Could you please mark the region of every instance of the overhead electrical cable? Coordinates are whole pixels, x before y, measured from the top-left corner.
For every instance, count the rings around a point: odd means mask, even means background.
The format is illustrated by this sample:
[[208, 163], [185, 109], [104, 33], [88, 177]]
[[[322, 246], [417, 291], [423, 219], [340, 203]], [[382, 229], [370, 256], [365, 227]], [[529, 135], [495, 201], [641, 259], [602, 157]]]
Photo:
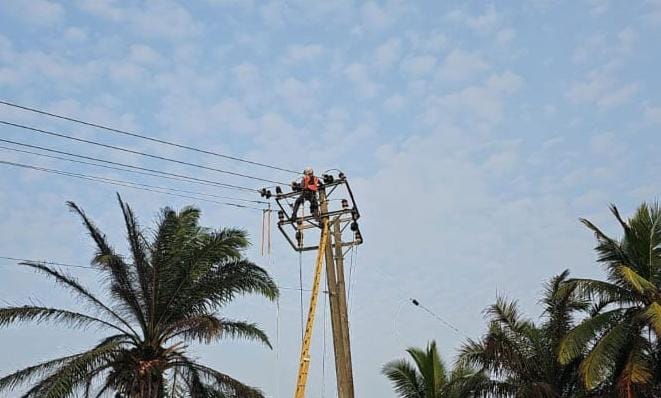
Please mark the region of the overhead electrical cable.
[[[53, 159], [94, 166], [114, 170], [161, 178], [164, 178], [177, 181], [191, 182], [184, 179], [175, 178], [147, 172], [143, 172], [135, 170], [127, 169], [99, 164], [56, 156], [30, 151], [0, 145], [0, 149], [6, 150], [38, 156]], [[220, 199], [232, 200], [260, 204], [270, 204], [264, 201], [233, 197], [191, 191], [179, 190], [179, 191], [214, 197]], [[171, 189], [177, 191], [177, 190], [170, 188], [162, 188], [165, 189]], [[213, 184], [204, 184], [207, 185], [213, 186]]]
[[41, 146], [33, 145], [15, 141], [3, 139], [0, 138], [0, 142], [4, 142], [23, 147], [35, 149], [52, 153], [56, 153], [83, 159], [93, 160], [93, 161], [125, 167], [133, 169], [146, 171], [166, 176], [175, 177], [179, 179], [194, 183], [238, 190], [252, 192], [259, 192], [256, 189], [204, 179], [190, 176], [153, 169], [97, 158], [54, 149]]
[[148, 136], [128, 131], [106, 126], [96, 123], [90, 122], [75, 118], [61, 115], [14, 103], [7, 101], [0, 100], [0, 104], [51, 117], [76, 123], [87, 126], [96, 128], [115, 133], [133, 137], [161, 144], [219, 157], [248, 164], [296, 174], [300, 174], [300, 172], [276, 166], [219, 153], [203, 149], [169, 141]]
[[0, 124], [14, 127], [30, 131], [41, 134], [44, 134], [70, 140], [89, 144], [123, 152], [164, 161], [188, 166], [230, 175], [241, 177], [258, 181], [286, 185], [286, 183], [230, 171], [181, 160], [169, 158], [163, 156], [147, 153], [113, 145], [102, 143], [52, 131], [46, 130], [11, 122], [0, 120]]
[[224, 202], [187, 195], [170, 192], [168, 191], [181, 191], [171, 188], [157, 187], [139, 183], [116, 180], [103, 177], [93, 176], [80, 173], [75, 173], [41, 167], [8, 161], [0, 160], [0, 164], [6, 165], [38, 171], [66, 176], [118, 186], [158, 193], [173, 196], [191, 199], [223, 205], [256, 210], [263, 211], [263, 208], [227, 202]]
[[[68, 268], [74, 268], [94, 270], [98, 271], [100, 269], [95, 267], [82, 265], [59, 262], [55, 261], [45, 260], [38, 260], [25, 258], [21, 258], [10, 256], [0, 255], [0, 259], [4, 260], [20, 262], [26, 262], [39, 263], [43, 264], [63, 267]], [[294, 287], [278, 286], [278, 289], [285, 290], [289, 290], [298, 291], [299, 289]], [[306, 291], [311, 291], [308, 289], [303, 289]], [[18, 265], [17, 263], [12, 265]]]

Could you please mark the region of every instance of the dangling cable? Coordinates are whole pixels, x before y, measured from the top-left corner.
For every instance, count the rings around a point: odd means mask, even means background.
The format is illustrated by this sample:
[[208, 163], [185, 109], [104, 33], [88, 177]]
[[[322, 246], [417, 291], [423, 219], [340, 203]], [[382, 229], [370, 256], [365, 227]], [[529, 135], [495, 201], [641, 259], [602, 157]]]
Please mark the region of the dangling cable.
[[279, 367], [280, 361], [280, 302], [279, 297], [276, 300], [276, 354], [276, 364], [275, 368], [276, 388], [276, 396], [279, 398], [280, 396], [280, 390], [279, 375], [278, 373], [280, 366]]
[[324, 398], [325, 396], [325, 384], [326, 380], [325, 373], [326, 348], [327, 324], [327, 318], [328, 294], [326, 291], [324, 294], [324, 305], [323, 309], [324, 313], [323, 322], [323, 342], [322, 365], [322, 370], [321, 393], [321, 397]]
[[265, 255], [265, 249], [264, 251], [265, 243], [265, 226], [267, 210], [263, 210], [262, 213], [261, 237], [261, 239], [260, 244], [261, 242], [260, 251], [260, 255], [263, 256]]
[[300, 302], [300, 315], [301, 337], [301, 342], [303, 342], [304, 334], [304, 319], [303, 296], [303, 288], [302, 265], [302, 252], [299, 252], [299, 280]]

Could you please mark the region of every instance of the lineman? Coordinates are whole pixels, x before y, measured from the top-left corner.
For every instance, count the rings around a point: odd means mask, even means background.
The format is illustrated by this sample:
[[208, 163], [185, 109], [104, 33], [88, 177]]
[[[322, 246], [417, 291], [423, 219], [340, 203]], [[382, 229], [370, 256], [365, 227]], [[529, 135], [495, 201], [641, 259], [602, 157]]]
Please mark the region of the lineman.
[[[314, 174], [312, 167], [305, 167], [304, 174], [300, 184], [302, 193], [296, 200], [292, 209], [292, 220], [296, 219], [299, 207], [307, 200], [310, 204], [310, 212], [317, 218], [319, 218], [319, 210], [318, 206], [317, 195], [319, 180]], [[293, 187], [296, 183], [295, 181], [292, 185]]]

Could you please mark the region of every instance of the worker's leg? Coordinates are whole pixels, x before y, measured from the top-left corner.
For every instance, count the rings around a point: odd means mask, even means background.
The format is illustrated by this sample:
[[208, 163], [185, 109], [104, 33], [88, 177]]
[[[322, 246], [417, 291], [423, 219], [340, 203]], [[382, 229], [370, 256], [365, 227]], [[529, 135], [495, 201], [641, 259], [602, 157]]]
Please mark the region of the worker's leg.
[[298, 210], [300, 206], [304, 201], [305, 200], [304, 195], [304, 193], [297, 198], [293, 205], [291, 218], [294, 219], [297, 217]]
[[311, 196], [307, 199], [310, 201], [310, 208], [311, 214], [315, 216], [318, 220], [319, 216], [319, 207], [317, 198], [316, 193], [313, 192], [309, 195]]

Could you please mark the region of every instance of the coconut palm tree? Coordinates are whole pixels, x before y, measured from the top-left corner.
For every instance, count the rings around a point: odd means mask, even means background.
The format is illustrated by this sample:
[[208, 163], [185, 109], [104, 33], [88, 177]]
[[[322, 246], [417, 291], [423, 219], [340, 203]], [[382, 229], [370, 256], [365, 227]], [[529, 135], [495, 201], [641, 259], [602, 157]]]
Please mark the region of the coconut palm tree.
[[395, 360], [388, 363], [383, 367], [382, 372], [391, 381], [398, 396], [402, 398], [459, 398], [468, 396], [474, 385], [482, 381], [483, 375], [468, 366], [458, 365], [448, 374], [447, 367], [441, 359], [436, 347], [436, 343], [432, 341], [425, 350], [414, 347], [408, 348], [407, 351], [415, 363], [413, 364], [405, 360]]
[[242, 253], [249, 243], [246, 232], [231, 228], [212, 230], [199, 226], [200, 211], [189, 206], [177, 212], [167, 207], [162, 210], [154, 231], [141, 228], [131, 208], [118, 197], [125, 224], [130, 255], [122, 257], [110, 244], [103, 233], [76, 204], [68, 202], [70, 209], [79, 216], [96, 246], [96, 252], [91, 262], [105, 283], [106, 297], [98, 297], [73, 277], [45, 264], [30, 262], [22, 263], [67, 289], [93, 312], [87, 314], [73, 310], [30, 305], [0, 308], [0, 327], [26, 322], [52, 322], [78, 329], [95, 326], [110, 332], [95, 346], [80, 353], [43, 362], [0, 378], [0, 395], [26, 384], [31, 388], [22, 396], [29, 397], [115, 396], [126, 398], [158, 398], [167, 396], [210, 397], [262, 397], [261, 392], [193, 359], [186, 348], [189, 342], [211, 343], [224, 338], [245, 338], [255, 340], [271, 347], [266, 334], [255, 324], [223, 317], [217, 312], [239, 295], [258, 294], [272, 300], [278, 296], [278, 289], [266, 271], [245, 258]]
[[539, 325], [521, 315], [516, 301], [509, 301], [501, 297], [485, 311], [489, 321], [488, 331], [479, 341], [469, 339], [460, 350], [460, 361], [483, 370], [490, 375], [490, 379], [478, 385], [475, 390], [476, 396], [560, 398], [583, 396], [576, 374], [577, 360], [561, 366], [556, 359], [558, 346], [565, 334], [574, 324], [574, 314], [578, 311], [586, 311], [590, 305], [587, 301], [575, 298], [572, 289], [563, 285], [568, 276], [568, 270], [546, 282], [543, 298], [539, 301], [544, 305], [543, 322]]
[[611, 205], [611, 211], [623, 230], [622, 239], [616, 239], [608, 236], [587, 219], [580, 220], [596, 235], [598, 260], [606, 270], [606, 280], [582, 279], [567, 280], [567, 284], [583, 297], [593, 300], [602, 310], [586, 319], [571, 330], [561, 342], [558, 359], [564, 364], [579, 358], [586, 349], [588, 353], [580, 363], [580, 375], [586, 387], [592, 389], [606, 382], [622, 397], [643, 396], [658, 396], [648, 390], [661, 383], [661, 351], [659, 345], [661, 334], [661, 209], [657, 203], [651, 204], [643, 203], [631, 219], [624, 221], [616, 207]]

